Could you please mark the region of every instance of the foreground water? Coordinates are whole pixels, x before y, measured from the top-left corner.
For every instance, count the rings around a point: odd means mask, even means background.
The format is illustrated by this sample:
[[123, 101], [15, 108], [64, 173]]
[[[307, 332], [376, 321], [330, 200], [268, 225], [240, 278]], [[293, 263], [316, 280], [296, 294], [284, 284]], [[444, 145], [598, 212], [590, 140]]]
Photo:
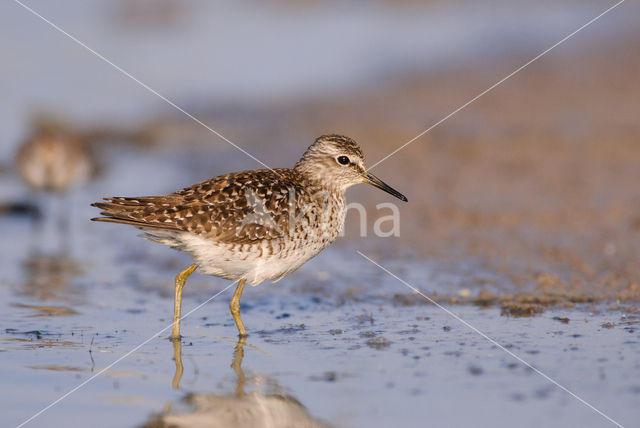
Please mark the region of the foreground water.
[[[193, 312], [183, 323], [185, 337], [180, 351], [167, 338], [171, 312], [171, 297], [121, 284], [94, 283], [92, 289], [79, 284], [69, 287], [88, 303], [77, 305], [51, 305], [3, 292], [2, 335], [2, 426], [15, 426], [83, 383], [87, 383], [30, 422], [27, 426], [65, 426], [72, 420], [74, 425], [124, 427], [163, 422], [170, 426], [229, 426], [227, 421], [279, 421], [284, 426], [305, 426], [313, 420], [337, 426], [388, 426], [399, 423], [405, 426], [457, 426], [484, 425], [509, 426], [606, 426], [609, 422], [596, 412], [434, 305], [401, 306], [367, 300], [342, 302], [319, 293], [292, 293], [290, 281], [261, 293], [247, 292], [243, 306], [244, 319], [251, 334], [245, 343], [238, 344], [227, 304], [229, 292]], [[640, 383], [638, 318], [618, 311], [590, 312], [579, 309], [551, 311], [535, 318], [505, 318], [496, 308], [482, 309], [471, 306], [454, 306], [452, 310], [481, 331], [619, 423], [630, 427], [637, 421]], [[213, 294], [199, 284], [184, 303], [188, 312]], [[384, 282], [390, 291], [399, 287], [393, 279]], [[176, 374], [179, 359], [185, 369], [180, 379]], [[221, 289], [224, 284], [214, 280], [211, 289]]]

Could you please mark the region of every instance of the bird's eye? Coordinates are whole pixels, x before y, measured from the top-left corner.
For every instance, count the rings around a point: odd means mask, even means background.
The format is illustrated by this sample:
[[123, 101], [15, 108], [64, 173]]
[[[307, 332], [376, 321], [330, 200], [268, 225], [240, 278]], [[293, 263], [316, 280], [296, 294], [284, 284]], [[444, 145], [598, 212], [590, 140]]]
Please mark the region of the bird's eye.
[[341, 165], [345, 165], [349, 164], [350, 161], [348, 157], [343, 155], [338, 157], [337, 160]]

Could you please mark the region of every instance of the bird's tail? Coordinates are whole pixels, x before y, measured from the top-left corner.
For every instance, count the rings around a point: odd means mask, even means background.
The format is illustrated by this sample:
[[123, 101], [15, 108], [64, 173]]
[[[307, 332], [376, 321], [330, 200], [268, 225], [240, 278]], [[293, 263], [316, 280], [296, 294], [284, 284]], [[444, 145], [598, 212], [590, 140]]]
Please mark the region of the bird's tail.
[[103, 202], [97, 202], [92, 204], [92, 206], [102, 209], [101, 217], [92, 218], [91, 221], [97, 221], [127, 224], [139, 227], [150, 228], [156, 228], [170, 230], [179, 230], [169, 211], [176, 206], [165, 196], [162, 197], [138, 197], [134, 198], [120, 197], [105, 198]]

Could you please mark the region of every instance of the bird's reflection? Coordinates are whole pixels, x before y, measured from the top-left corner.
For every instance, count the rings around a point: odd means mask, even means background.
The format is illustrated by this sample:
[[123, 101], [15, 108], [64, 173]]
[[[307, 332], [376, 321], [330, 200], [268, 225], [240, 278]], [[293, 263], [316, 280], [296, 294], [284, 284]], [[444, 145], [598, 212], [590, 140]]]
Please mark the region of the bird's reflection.
[[172, 385], [174, 389], [179, 389], [179, 385], [183, 374], [184, 369], [182, 361], [182, 344], [181, 340], [172, 340], [174, 355], [174, 360], [176, 368], [173, 380]]
[[[32, 231], [27, 250], [26, 258], [23, 263], [24, 281], [22, 287], [22, 292], [25, 296], [42, 301], [56, 300], [71, 303], [77, 303], [78, 297], [82, 294], [80, 290], [74, 288], [72, 284], [74, 279], [83, 275], [84, 271], [81, 262], [73, 257], [72, 250], [70, 231], [67, 227], [61, 227], [59, 223], [54, 236], [43, 233], [43, 218], [34, 218], [32, 226]], [[58, 244], [53, 248], [48, 248], [53, 245]]]
[[80, 295], [77, 290], [71, 289], [70, 285], [72, 280], [82, 274], [82, 269], [79, 263], [78, 263], [65, 252], [59, 252], [52, 254], [46, 254], [39, 252], [32, 252], [24, 263], [25, 277], [25, 281], [23, 285], [23, 293], [27, 296], [37, 300], [45, 301], [54, 300], [71, 302]]
[[[218, 394], [193, 393], [187, 394], [179, 403], [166, 405], [163, 412], [152, 417], [144, 426], [148, 428], [188, 427], [192, 428], [239, 427], [307, 427], [314, 428], [330, 426], [311, 417], [306, 409], [298, 400], [291, 396], [282, 394], [263, 394], [256, 391], [246, 392], [245, 388], [248, 381], [243, 370], [242, 365], [245, 350], [246, 338], [240, 338], [237, 343], [234, 350], [231, 366], [236, 375], [235, 394]], [[178, 390], [183, 372], [182, 355], [182, 345], [180, 341], [174, 341], [173, 346], [176, 369], [172, 384]]]

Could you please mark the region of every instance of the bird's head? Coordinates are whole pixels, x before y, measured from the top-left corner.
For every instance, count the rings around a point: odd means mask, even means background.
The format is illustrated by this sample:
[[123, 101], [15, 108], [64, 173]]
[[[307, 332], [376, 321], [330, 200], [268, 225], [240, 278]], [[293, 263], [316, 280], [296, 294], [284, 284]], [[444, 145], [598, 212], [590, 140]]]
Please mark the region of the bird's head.
[[406, 197], [382, 181], [366, 170], [363, 152], [356, 142], [350, 138], [344, 136], [332, 134], [318, 137], [315, 141], [307, 150], [294, 168], [312, 180], [321, 183], [325, 186], [338, 189], [342, 191], [353, 185], [365, 182], [379, 188], [403, 201], [407, 201]]

